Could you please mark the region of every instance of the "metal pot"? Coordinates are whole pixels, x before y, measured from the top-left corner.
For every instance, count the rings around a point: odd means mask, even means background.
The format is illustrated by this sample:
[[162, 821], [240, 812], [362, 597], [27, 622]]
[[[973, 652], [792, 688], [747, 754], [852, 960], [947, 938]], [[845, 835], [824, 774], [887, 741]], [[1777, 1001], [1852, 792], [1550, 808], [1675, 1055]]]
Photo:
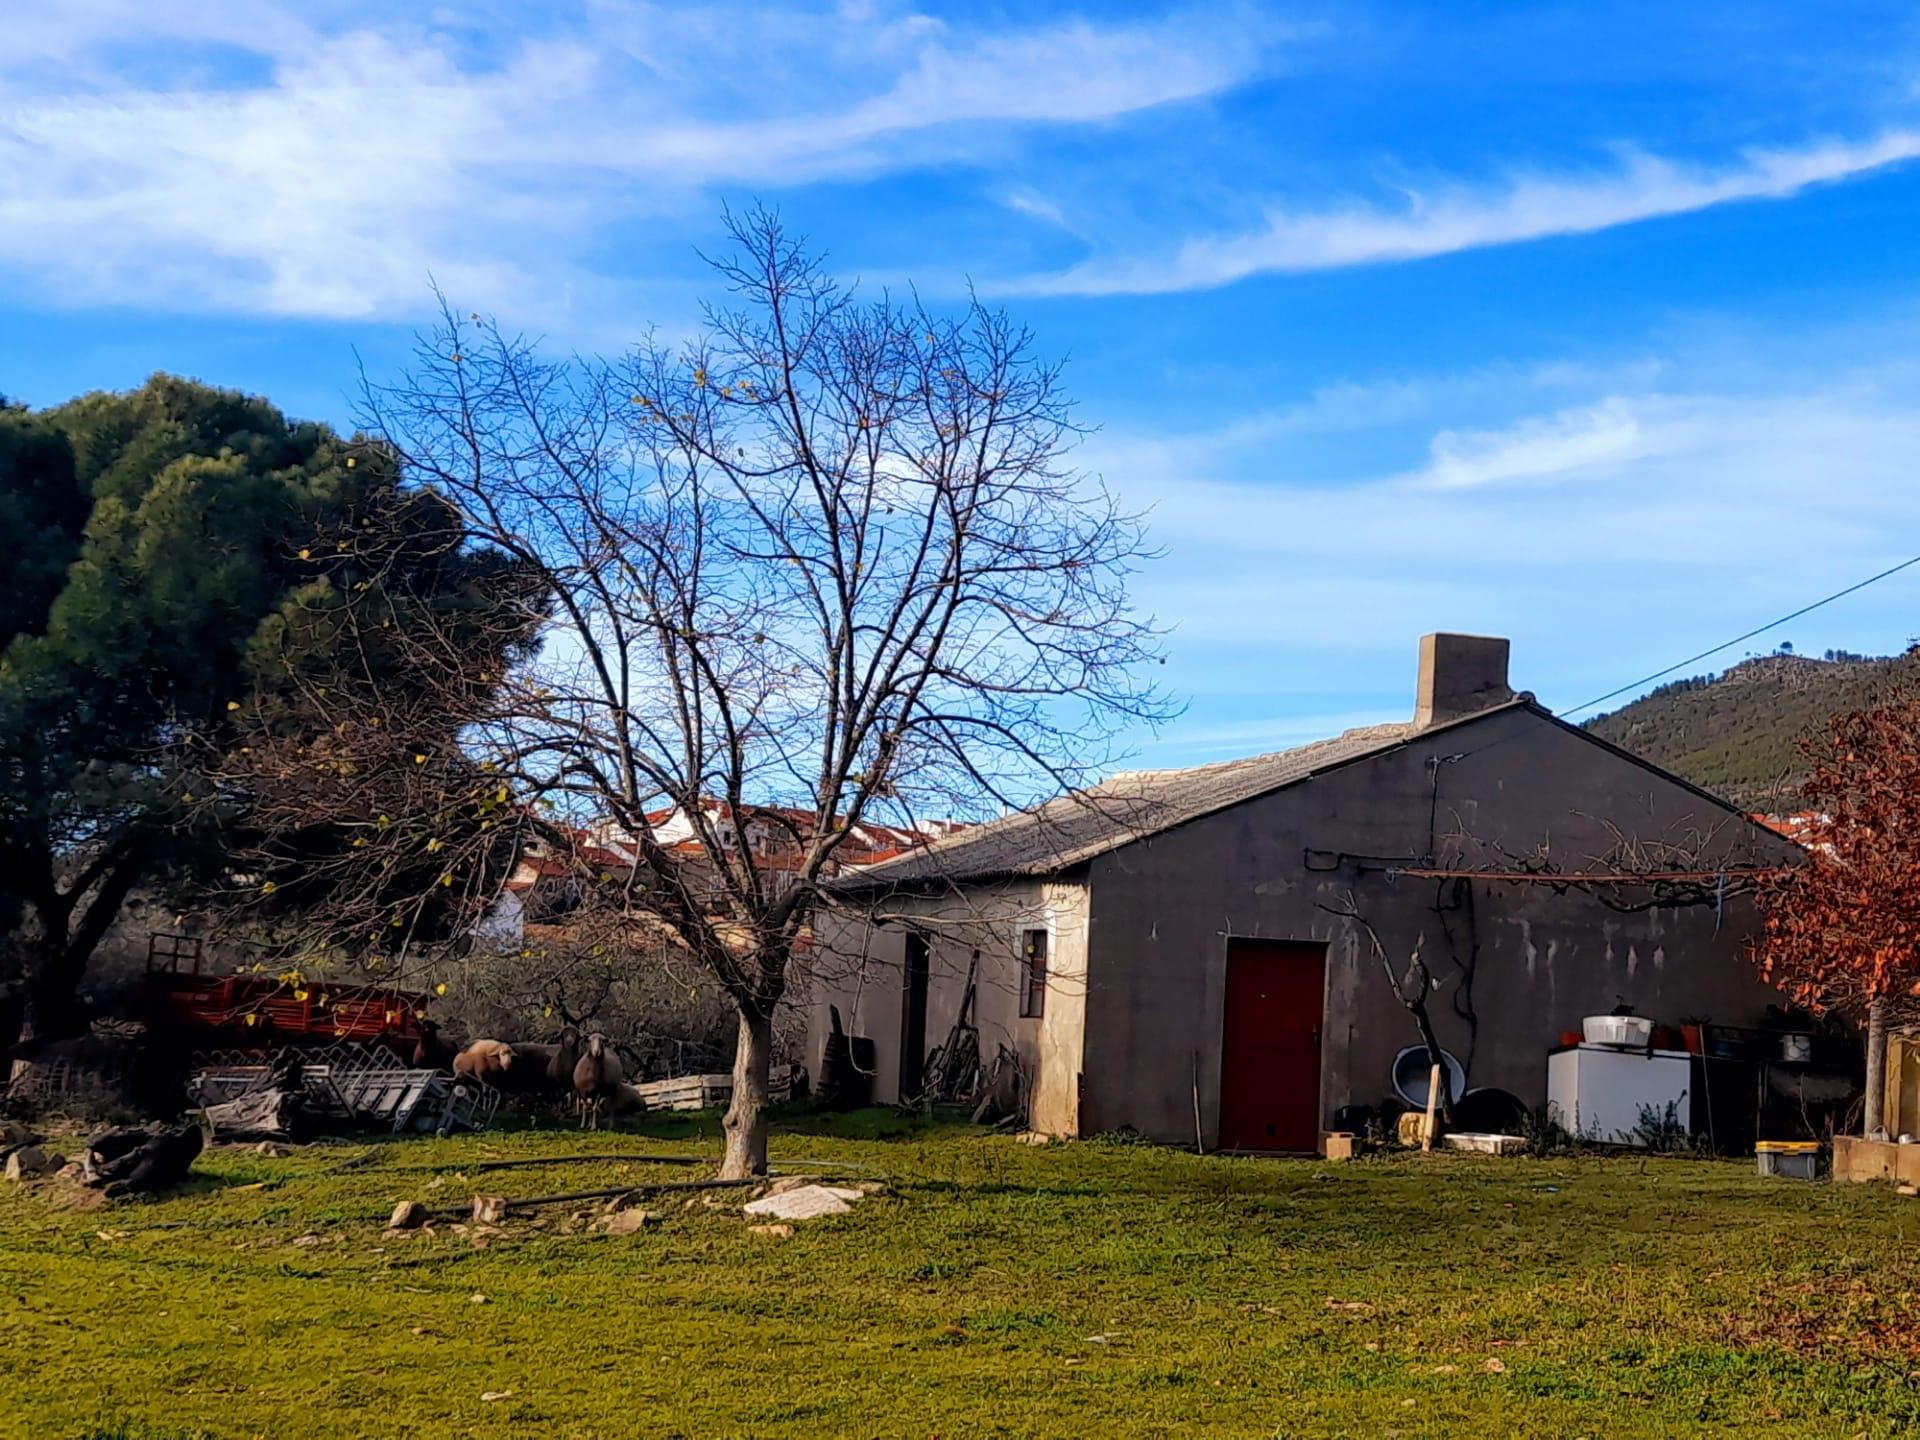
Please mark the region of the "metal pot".
[[[1425, 1047], [1416, 1045], [1405, 1048], [1396, 1055], [1392, 1071], [1392, 1081], [1395, 1092], [1406, 1104], [1417, 1110], [1424, 1110], [1427, 1102], [1432, 1062]], [[1447, 1079], [1449, 1101], [1457, 1101], [1466, 1091], [1466, 1077], [1464, 1068], [1457, 1059], [1443, 1049], [1440, 1053], [1440, 1060]]]

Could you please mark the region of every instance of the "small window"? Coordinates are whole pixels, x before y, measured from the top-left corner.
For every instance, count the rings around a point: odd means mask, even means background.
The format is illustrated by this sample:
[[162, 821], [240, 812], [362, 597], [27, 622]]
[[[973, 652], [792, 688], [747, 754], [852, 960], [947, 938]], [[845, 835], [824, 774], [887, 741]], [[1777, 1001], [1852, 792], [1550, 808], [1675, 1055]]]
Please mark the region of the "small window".
[[1043, 929], [1032, 929], [1021, 932], [1021, 954], [1023, 973], [1022, 1000], [1020, 1013], [1023, 1018], [1038, 1018], [1044, 1015], [1048, 973], [1048, 932]]

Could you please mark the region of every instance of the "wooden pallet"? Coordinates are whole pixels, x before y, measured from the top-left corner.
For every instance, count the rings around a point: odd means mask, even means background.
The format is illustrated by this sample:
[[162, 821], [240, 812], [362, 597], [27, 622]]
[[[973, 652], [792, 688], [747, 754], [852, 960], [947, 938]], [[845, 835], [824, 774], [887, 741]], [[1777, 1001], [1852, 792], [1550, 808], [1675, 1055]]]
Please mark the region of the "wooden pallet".
[[[725, 1108], [732, 1100], [733, 1079], [731, 1073], [712, 1073], [676, 1077], [638, 1084], [633, 1087], [650, 1110], [688, 1111]], [[770, 1098], [777, 1103], [790, 1098], [802, 1068], [792, 1064], [772, 1067], [769, 1079]]]

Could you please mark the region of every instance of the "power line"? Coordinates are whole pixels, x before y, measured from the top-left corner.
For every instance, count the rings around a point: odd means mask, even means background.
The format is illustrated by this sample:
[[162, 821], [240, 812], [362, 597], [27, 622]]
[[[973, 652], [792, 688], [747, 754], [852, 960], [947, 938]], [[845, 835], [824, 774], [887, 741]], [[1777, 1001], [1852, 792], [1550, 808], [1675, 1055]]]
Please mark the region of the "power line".
[[1574, 715], [1646, 685], [1809, 613], [1920, 563], [1919, 554], [1876, 574], [1716, 646], [1689, 657], [1652, 674], [1624, 685], [1561, 713], [1563, 717]]

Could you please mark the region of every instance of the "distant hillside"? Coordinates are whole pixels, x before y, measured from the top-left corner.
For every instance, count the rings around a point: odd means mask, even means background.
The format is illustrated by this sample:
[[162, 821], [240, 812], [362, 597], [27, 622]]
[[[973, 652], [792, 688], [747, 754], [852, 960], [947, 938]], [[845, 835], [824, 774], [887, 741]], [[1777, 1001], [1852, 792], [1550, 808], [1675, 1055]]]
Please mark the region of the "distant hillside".
[[1805, 772], [1797, 741], [1811, 728], [1824, 725], [1831, 714], [1864, 706], [1900, 684], [1920, 685], [1919, 649], [1896, 657], [1874, 658], [1846, 655], [1821, 660], [1784, 653], [1747, 660], [1720, 674], [1677, 681], [1658, 688], [1627, 706], [1586, 723], [1589, 730], [1737, 803], [1757, 809], [1792, 809]]

